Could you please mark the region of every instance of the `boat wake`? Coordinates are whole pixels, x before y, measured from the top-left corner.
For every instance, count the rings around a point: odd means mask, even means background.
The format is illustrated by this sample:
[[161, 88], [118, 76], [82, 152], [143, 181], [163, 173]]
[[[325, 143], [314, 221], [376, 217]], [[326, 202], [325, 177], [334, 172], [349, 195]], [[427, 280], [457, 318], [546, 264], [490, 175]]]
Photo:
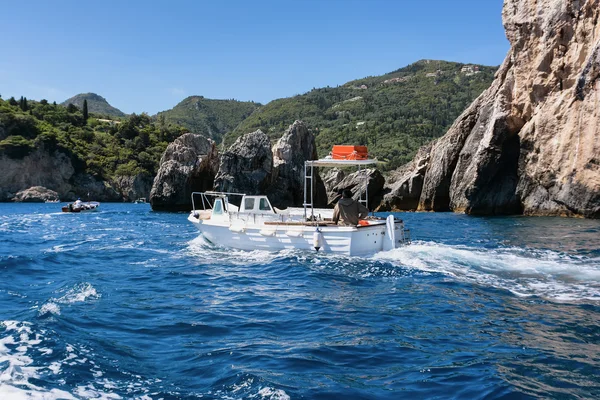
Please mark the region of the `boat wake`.
[[567, 302], [587, 300], [600, 301], [600, 258], [570, 255], [554, 251], [512, 247], [490, 249], [466, 246], [453, 246], [421, 241], [386, 252], [381, 252], [366, 258], [349, 257], [340, 255], [292, 250], [273, 252], [258, 250], [250, 252], [225, 248], [214, 245], [199, 236], [188, 243], [188, 255], [200, 256], [204, 259], [236, 265], [263, 264], [270, 264], [276, 261], [296, 262], [322, 270], [336, 271], [358, 278], [387, 277], [400, 277], [441, 274], [446, 279], [505, 290], [522, 297], [536, 296], [558, 302]]
[[488, 249], [463, 246], [451, 246], [430, 242], [417, 242], [408, 246], [377, 254], [372, 258], [390, 262], [402, 267], [407, 267], [427, 273], [439, 273], [450, 279], [508, 290], [517, 296], [537, 296], [556, 301], [574, 301], [585, 300], [600, 301], [600, 259], [569, 255], [553, 251], [518, 248], [514, 247]]

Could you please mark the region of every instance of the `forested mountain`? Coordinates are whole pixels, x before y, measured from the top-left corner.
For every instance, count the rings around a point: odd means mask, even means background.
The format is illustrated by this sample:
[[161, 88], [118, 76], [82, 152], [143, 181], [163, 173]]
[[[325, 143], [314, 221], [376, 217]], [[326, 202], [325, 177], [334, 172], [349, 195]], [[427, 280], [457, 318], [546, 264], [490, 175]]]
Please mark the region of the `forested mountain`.
[[133, 114], [120, 121], [101, 122], [92, 113], [86, 122], [81, 111], [75, 107], [65, 107], [42, 100], [40, 102], [23, 100], [17, 101], [12, 98], [8, 100], [0, 100], [0, 156], [20, 159], [36, 149], [44, 147], [49, 150], [57, 149], [68, 155], [79, 172], [87, 172], [99, 178], [110, 179], [116, 176], [133, 176], [140, 173], [146, 172], [152, 176], [156, 174], [159, 161], [168, 143], [186, 131], [183, 127], [161, 125], [155, 122], [146, 114], [137, 115]]
[[334, 144], [360, 144], [369, 146], [370, 155], [386, 162], [384, 169], [393, 169], [410, 160], [420, 146], [444, 134], [453, 122], [478, 95], [491, 84], [496, 68], [441, 61], [423, 60], [382, 76], [370, 77], [349, 82], [339, 87], [314, 89], [306, 94], [275, 100], [258, 109], [224, 138], [225, 144], [230, 145], [240, 135], [259, 129], [267, 133], [273, 140], [279, 137], [286, 127], [298, 118], [305, 121], [315, 134], [320, 156], [326, 156]]
[[66, 107], [70, 104], [73, 104], [81, 110], [83, 110], [83, 104], [85, 100], [87, 100], [88, 108], [88, 112], [110, 117], [123, 117], [127, 115], [109, 104], [105, 98], [94, 93], [83, 93], [70, 98], [62, 103], [60, 104]]
[[163, 123], [171, 123], [183, 126], [187, 128], [194, 133], [201, 134], [214, 140], [218, 143], [220, 143], [224, 134], [231, 131], [241, 122], [259, 107], [261, 103], [249, 102], [244, 102], [233, 100], [221, 100], [207, 99], [202, 96], [191, 96], [178, 103], [173, 109], [161, 112], [157, 114], [157, 120]]

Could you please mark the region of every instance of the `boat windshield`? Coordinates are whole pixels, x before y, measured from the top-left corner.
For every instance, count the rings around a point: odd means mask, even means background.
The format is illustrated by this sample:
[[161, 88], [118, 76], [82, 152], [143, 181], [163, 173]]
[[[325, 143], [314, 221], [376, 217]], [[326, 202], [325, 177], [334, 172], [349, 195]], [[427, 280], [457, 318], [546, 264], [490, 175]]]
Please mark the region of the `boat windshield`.
[[267, 199], [265, 198], [261, 198], [260, 200], [259, 209], [262, 211], [271, 211], [271, 208], [269, 203]]
[[215, 215], [220, 215], [223, 213], [222, 200], [223, 199], [217, 199], [214, 204], [213, 213]]

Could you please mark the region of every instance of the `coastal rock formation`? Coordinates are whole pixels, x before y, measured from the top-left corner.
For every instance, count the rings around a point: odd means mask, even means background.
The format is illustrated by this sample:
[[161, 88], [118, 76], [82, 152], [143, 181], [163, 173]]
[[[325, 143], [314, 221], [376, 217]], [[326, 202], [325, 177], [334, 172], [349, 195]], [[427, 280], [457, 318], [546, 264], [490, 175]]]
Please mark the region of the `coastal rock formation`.
[[429, 164], [429, 155], [433, 142], [420, 148], [412, 161], [390, 174], [385, 183], [383, 199], [378, 209], [382, 211], [391, 211], [408, 210], [413, 211], [417, 209], [423, 186], [424, 176]]
[[17, 158], [12, 158], [5, 154], [0, 156], [0, 201], [22, 201], [20, 196], [16, 194], [22, 192], [29, 197], [27, 189], [34, 187], [43, 187], [56, 192], [59, 199], [66, 201], [74, 200], [79, 197], [86, 200], [109, 201], [122, 201], [122, 195], [115, 190], [110, 184], [86, 173], [76, 173], [70, 157], [62, 151], [48, 149], [43, 145], [24, 156]]
[[159, 170], [154, 180], [150, 195], [150, 202], [153, 210], [166, 211], [191, 211], [191, 192], [211, 190], [219, 163], [219, 156], [214, 141], [193, 133], [186, 133], [170, 144], [161, 158]]
[[130, 202], [140, 198], [144, 198], [148, 199], [153, 185], [153, 177], [145, 172], [134, 176], [119, 176], [114, 179], [113, 185], [119, 193], [121, 193], [123, 197], [123, 201]]
[[[578, 216], [600, 218], [600, 0], [548, 0], [543, 4], [526, 0], [504, 0], [503, 21], [511, 48], [493, 83], [455, 122], [446, 135], [435, 142], [428, 153], [428, 162], [423, 170], [419, 169], [419, 154], [413, 161], [413, 188], [408, 188], [409, 198], [416, 198], [419, 180], [423, 180], [417, 208], [421, 210], [445, 211], [451, 210], [473, 214], [509, 214]], [[387, 204], [395, 204], [399, 207], [403, 203], [388, 198]]]
[[337, 184], [329, 194], [328, 203], [333, 205], [341, 197], [340, 193], [344, 190], [349, 189], [352, 191], [354, 200], [359, 200], [359, 193], [368, 193], [368, 204], [370, 209], [373, 210], [381, 202], [383, 193], [382, 192], [384, 186], [385, 180], [379, 170], [373, 168], [371, 169], [364, 169], [348, 175], [341, 181]]
[[231, 147], [223, 153], [218, 172], [214, 184], [215, 190], [225, 192], [252, 194], [264, 194], [269, 186], [271, 179], [273, 167], [273, 158], [270, 141], [268, 136], [260, 130], [239, 137]]
[[115, 202], [122, 201], [122, 195], [116, 191], [114, 187], [105, 181], [99, 180], [88, 174], [75, 174], [72, 178], [73, 187], [71, 191], [61, 196], [61, 199], [70, 201], [80, 198], [84, 201], [104, 201]]
[[329, 193], [333, 191], [335, 186], [344, 179], [345, 175], [344, 171], [340, 169], [336, 168], [332, 168], [327, 171], [322, 179], [324, 183], [329, 197]]
[[340, 195], [335, 189], [338, 184], [345, 178], [345, 173], [343, 170], [336, 168], [331, 168], [325, 172], [322, 179], [324, 183], [326, 189], [327, 197], [327, 203], [330, 204], [334, 201], [336, 201]]
[[58, 193], [54, 191], [41, 186], [35, 186], [28, 189], [18, 192], [12, 201], [21, 202], [42, 202], [55, 200], [59, 199]]
[[[317, 160], [317, 150], [314, 137], [302, 121], [295, 121], [272, 148], [273, 160], [273, 167], [271, 181], [267, 194], [275, 207], [282, 208], [292, 206], [302, 206], [304, 201], [304, 184], [305, 160]], [[321, 207], [326, 205], [326, 193], [325, 186], [316, 168], [314, 174], [313, 201], [315, 207]]]
[[39, 186], [51, 189], [58, 193], [61, 197], [74, 189], [69, 182], [74, 175], [74, 169], [70, 159], [65, 153], [58, 151], [50, 151], [44, 147], [40, 147], [24, 157], [17, 159], [11, 158], [5, 155], [0, 155], [0, 189], [0, 201], [10, 201], [15, 197], [16, 193], [34, 186]]

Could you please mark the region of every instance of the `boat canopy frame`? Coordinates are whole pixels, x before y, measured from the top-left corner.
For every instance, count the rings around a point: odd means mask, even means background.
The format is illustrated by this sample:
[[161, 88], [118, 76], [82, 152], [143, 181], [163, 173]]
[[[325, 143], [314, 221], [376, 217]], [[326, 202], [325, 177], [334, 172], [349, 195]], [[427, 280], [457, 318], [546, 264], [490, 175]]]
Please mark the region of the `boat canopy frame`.
[[[192, 211], [196, 210], [194, 198], [194, 195], [200, 195], [201, 197], [203, 210], [212, 209], [214, 204], [211, 204], [209, 197], [226, 198], [229, 196], [243, 196], [247, 195], [244, 193], [220, 192], [212, 191], [208, 191], [204, 192], [191, 192], [192, 207]], [[206, 207], [206, 204], [208, 204], [209, 208]]]
[[[304, 178], [304, 200], [303, 204], [304, 208], [304, 217], [305, 219], [309, 218], [308, 211], [310, 208], [310, 220], [314, 219], [314, 167], [357, 167], [357, 173], [366, 170], [367, 166], [373, 165], [378, 163], [378, 160], [374, 159], [360, 160], [348, 160], [325, 158], [326, 159], [310, 160], [305, 161]], [[359, 202], [364, 204], [368, 209], [368, 181], [369, 177], [365, 173], [365, 191], [359, 190]]]

